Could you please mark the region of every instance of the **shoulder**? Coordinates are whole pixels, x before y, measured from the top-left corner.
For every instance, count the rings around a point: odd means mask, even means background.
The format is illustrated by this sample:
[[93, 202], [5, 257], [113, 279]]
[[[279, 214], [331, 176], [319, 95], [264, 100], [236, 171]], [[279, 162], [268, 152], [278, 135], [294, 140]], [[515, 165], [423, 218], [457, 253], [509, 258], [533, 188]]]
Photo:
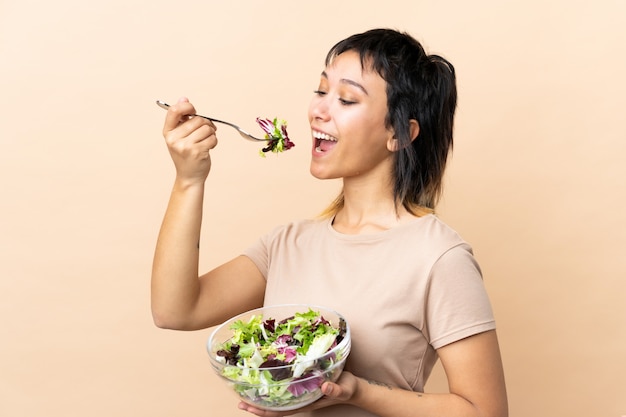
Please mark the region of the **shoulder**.
[[464, 279], [467, 275], [481, 277], [480, 266], [475, 258], [472, 246], [454, 229], [435, 215], [427, 215], [410, 225], [409, 230], [404, 232], [408, 234], [404, 239], [407, 244], [412, 239], [411, 250], [419, 254], [419, 259], [428, 270], [429, 279], [445, 280]]
[[268, 232], [260, 238], [268, 244], [275, 242], [293, 241], [310, 237], [318, 237], [327, 231], [330, 220], [326, 219], [299, 219], [276, 226], [268, 231]]
[[429, 240], [436, 249], [438, 256], [437, 263], [440, 267], [443, 265], [467, 265], [474, 269], [479, 269], [475, 259], [472, 246], [454, 229], [438, 217], [434, 216], [430, 216], [427, 233], [429, 234]]
[[450, 226], [444, 221], [435, 215], [428, 215], [423, 217], [424, 225], [423, 229], [431, 238], [451, 243], [451, 244], [464, 243], [464, 241], [457, 231]]
[[471, 255], [472, 249], [468, 242], [465, 241], [456, 230], [451, 227], [437, 216], [429, 214], [409, 223], [402, 229], [400, 239], [407, 242], [414, 242], [414, 247], [421, 252], [429, 254], [435, 261], [450, 251], [468, 251]]
[[328, 229], [330, 220], [326, 219], [303, 219], [296, 220], [276, 226], [263, 235], [260, 240], [265, 246], [270, 247], [282, 246], [296, 244], [304, 240], [319, 239], [328, 233]]
[[321, 235], [329, 221], [310, 219], [303, 219], [289, 222], [274, 227], [260, 237], [241, 253], [253, 261], [264, 276], [267, 276], [271, 259], [288, 259], [290, 251], [304, 246], [309, 242], [318, 241], [317, 236]]

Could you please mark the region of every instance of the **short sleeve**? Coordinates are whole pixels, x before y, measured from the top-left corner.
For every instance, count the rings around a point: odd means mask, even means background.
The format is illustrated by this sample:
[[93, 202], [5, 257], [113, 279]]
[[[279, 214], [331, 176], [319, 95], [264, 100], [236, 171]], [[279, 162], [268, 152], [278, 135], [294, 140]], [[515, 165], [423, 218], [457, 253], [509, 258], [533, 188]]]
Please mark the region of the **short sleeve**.
[[425, 305], [426, 311], [425, 333], [429, 339], [431, 345], [436, 349], [470, 336], [489, 330], [495, 329], [495, 320], [489, 299], [484, 284], [481, 271], [469, 245], [464, 243], [453, 247], [444, 253], [433, 266]]
[[255, 242], [243, 251], [242, 254], [247, 257], [255, 264], [266, 280], [268, 275], [269, 267], [269, 248], [268, 243], [270, 239], [270, 235], [265, 235], [260, 238]]

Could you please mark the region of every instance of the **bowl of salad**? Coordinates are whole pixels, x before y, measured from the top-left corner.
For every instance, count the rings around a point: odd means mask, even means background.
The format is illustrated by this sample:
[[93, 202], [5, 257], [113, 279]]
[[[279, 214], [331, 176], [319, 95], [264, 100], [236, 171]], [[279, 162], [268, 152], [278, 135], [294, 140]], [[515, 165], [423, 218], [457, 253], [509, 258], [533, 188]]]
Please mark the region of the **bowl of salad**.
[[228, 320], [216, 328], [210, 336], [207, 344], [211, 365], [218, 375], [231, 387], [241, 400], [258, 408], [276, 411], [294, 410], [310, 404], [322, 397], [321, 386], [324, 381], [336, 381], [342, 372], [351, 347], [350, 330], [345, 318], [333, 310], [315, 306], [293, 304], [268, 306], [243, 313]]

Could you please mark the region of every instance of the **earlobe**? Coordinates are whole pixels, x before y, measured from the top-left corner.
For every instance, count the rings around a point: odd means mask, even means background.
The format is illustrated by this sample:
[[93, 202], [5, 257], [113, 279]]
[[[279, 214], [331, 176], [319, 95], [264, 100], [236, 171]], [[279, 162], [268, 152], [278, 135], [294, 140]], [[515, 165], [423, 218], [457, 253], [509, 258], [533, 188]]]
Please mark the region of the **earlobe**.
[[[415, 140], [419, 134], [420, 129], [419, 124], [416, 119], [409, 119], [409, 131], [411, 142]], [[394, 137], [389, 138], [387, 143], [387, 147], [390, 152], [395, 152], [401, 149], [398, 139]]]
[[387, 143], [387, 149], [391, 152], [395, 152], [399, 150], [400, 149], [398, 140], [395, 138], [390, 138]]

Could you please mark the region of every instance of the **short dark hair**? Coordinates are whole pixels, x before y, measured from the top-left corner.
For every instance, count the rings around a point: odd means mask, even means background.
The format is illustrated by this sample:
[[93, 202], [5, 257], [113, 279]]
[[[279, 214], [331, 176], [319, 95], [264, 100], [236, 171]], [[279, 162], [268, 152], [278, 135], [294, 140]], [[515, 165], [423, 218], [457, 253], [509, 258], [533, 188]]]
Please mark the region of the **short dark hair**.
[[[401, 204], [413, 214], [419, 207], [433, 209], [438, 201], [442, 191], [443, 176], [448, 156], [453, 144], [453, 122], [457, 103], [456, 76], [453, 65], [441, 56], [427, 54], [421, 44], [407, 33], [389, 29], [374, 29], [353, 35], [335, 44], [326, 55], [326, 66], [330, 64], [335, 57], [347, 51], [356, 51], [360, 56], [362, 66], [376, 71], [386, 82], [388, 112], [385, 125], [394, 129], [399, 144], [394, 169], [394, 196], [397, 204]], [[414, 118], [420, 126], [418, 137], [411, 142], [409, 122]]]

